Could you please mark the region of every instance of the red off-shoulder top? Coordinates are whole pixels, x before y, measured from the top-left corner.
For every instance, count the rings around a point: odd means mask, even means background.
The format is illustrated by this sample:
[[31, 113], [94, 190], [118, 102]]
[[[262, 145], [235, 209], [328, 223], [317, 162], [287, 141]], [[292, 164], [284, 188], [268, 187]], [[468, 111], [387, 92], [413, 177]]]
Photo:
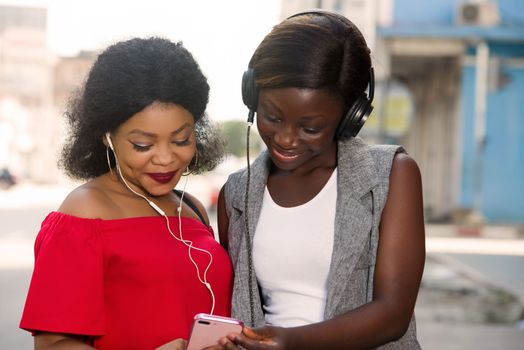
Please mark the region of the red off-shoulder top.
[[[20, 327], [31, 332], [40, 331], [86, 335], [97, 349], [152, 349], [177, 338], [188, 338], [192, 320], [196, 313], [209, 313], [211, 309], [211, 297], [209, 291], [198, 279], [196, 269], [189, 259], [187, 246], [173, 238], [168, 231], [164, 217], [144, 217], [109, 220], [80, 218], [52, 211], [43, 222], [35, 243], [35, 264]], [[213, 258], [207, 277], [212, 287], [216, 300], [214, 315], [230, 316], [232, 284], [232, 267], [226, 251], [215, 241], [212, 229], [195, 219], [182, 217], [183, 238], [192, 241], [194, 246], [208, 250]], [[192, 250], [192, 254], [199, 267], [202, 277], [209, 258], [207, 254]], [[178, 217], [169, 217], [172, 232], [178, 235]]]

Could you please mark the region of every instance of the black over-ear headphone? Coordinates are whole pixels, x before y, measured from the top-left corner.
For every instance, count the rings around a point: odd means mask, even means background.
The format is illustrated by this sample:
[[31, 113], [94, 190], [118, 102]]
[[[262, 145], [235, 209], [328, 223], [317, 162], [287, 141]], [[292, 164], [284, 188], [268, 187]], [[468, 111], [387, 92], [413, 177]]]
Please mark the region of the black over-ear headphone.
[[[361, 129], [371, 113], [373, 109], [372, 103], [374, 95], [374, 72], [373, 67], [370, 67], [368, 89], [368, 93], [362, 93], [348, 110], [338, 125], [336, 133], [336, 139], [345, 137], [356, 136]], [[255, 82], [255, 73], [253, 68], [248, 68], [244, 73], [242, 79], [242, 97], [244, 104], [249, 108], [248, 123], [253, 123], [254, 117], [258, 104], [259, 90]], [[287, 18], [287, 19], [306, 14], [313, 14], [330, 16], [342, 22], [347, 21], [342, 16], [322, 10], [312, 10], [297, 13]]]

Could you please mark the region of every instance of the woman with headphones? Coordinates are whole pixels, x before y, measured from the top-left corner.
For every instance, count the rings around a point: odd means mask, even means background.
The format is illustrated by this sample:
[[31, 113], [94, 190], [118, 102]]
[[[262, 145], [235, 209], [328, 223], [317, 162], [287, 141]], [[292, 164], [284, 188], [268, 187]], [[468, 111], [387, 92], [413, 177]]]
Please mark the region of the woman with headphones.
[[273, 28], [257, 48], [244, 75], [242, 85], [244, 102], [250, 109], [249, 123], [256, 116], [258, 130], [267, 148], [248, 168], [232, 174], [222, 189], [219, 198], [218, 225], [222, 243], [229, 251], [235, 270], [232, 306], [232, 314], [252, 327], [221, 340], [225, 348], [268, 349], [420, 349], [415, 330], [414, 309], [425, 261], [425, 243], [421, 178], [417, 165], [399, 145], [369, 145], [356, 136], [372, 110], [374, 79], [369, 50], [362, 34], [352, 22], [337, 13], [310, 11], [292, 16]]
[[70, 134], [62, 153], [61, 164], [69, 176], [85, 181], [70, 193], [57, 211], [51, 212], [43, 222], [35, 244], [35, 266], [20, 326], [34, 334], [35, 349], [185, 349], [194, 317], [199, 312], [229, 317], [232, 283], [232, 267], [227, 253], [216, 241], [202, 202], [184, 191], [173, 189], [180, 182], [184, 190], [188, 174], [213, 169], [221, 159], [223, 143], [214, 125], [205, 114], [209, 91], [209, 86], [196, 61], [181, 43], [155, 37], [146, 39], [136, 38], [113, 44], [101, 53], [92, 67], [82, 90], [73, 100], [66, 116], [70, 127]]

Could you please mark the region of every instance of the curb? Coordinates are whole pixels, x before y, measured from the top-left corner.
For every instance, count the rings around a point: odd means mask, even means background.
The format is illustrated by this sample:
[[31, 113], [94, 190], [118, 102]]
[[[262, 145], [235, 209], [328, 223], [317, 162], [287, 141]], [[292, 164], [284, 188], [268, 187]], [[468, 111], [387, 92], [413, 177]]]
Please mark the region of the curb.
[[507, 239], [511, 239], [515, 240], [524, 239], [524, 227], [520, 225], [467, 225], [445, 224], [426, 224], [425, 227], [427, 237], [459, 237], [486, 238]]

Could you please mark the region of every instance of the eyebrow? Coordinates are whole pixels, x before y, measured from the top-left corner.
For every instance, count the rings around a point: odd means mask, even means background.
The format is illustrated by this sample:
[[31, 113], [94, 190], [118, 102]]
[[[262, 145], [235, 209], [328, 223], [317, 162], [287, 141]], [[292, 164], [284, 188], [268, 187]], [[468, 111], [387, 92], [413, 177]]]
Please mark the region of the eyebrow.
[[305, 115], [307, 116], [303, 116], [299, 119], [312, 120], [320, 118], [325, 118], [325, 116], [323, 115], [310, 115], [312, 116]]
[[[134, 129], [129, 132], [129, 135], [133, 134], [137, 134], [148, 137], [153, 138], [155, 138], [157, 135], [153, 133], [151, 133], [138, 129]], [[189, 123], [185, 123], [179, 128], [172, 132], [171, 135], [176, 135], [178, 134], [187, 128], [193, 126]]]
[[265, 100], [267, 101], [263, 101], [262, 105], [264, 106], [270, 107], [276, 109], [278, 113], [282, 113], [281, 109], [270, 99]]

